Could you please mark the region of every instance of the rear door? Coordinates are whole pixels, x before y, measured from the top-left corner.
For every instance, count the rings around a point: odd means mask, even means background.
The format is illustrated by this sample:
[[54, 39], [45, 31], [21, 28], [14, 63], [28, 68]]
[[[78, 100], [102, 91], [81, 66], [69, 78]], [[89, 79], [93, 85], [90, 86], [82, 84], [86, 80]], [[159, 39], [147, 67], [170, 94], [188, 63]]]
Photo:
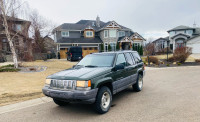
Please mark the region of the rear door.
[[[118, 92], [122, 90], [126, 87], [126, 80], [125, 82], [126, 74], [125, 76], [126, 72], [126, 69], [120, 69], [122, 70], [118, 70], [114, 72], [113, 71], [113, 75], [112, 77], [114, 81], [113, 84], [113, 90], [114, 92]], [[116, 61], [115, 65], [124, 64], [122, 65], [126, 66], [126, 61], [125, 57], [123, 53], [121, 53], [117, 55], [116, 60]]]
[[131, 55], [131, 53], [125, 53], [126, 61], [127, 61], [126, 68], [126, 79], [127, 85], [128, 85], [132, 84], [136, 82], [137, 70], [137, 65], [136, 65], [134, 60], [133, 59]]

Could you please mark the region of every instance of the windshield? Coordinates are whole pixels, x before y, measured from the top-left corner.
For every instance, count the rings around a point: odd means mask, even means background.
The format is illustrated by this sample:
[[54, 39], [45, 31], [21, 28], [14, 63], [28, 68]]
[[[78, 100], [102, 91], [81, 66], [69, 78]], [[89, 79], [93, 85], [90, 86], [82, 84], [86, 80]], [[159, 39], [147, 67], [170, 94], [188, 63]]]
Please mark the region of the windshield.
[[79, 66], [79, 65], [87, 67], [111, 67], [113, 63], [114, 57], [114, 55], [99, 55], [91, 54], [93, 55], [88, 55], [81, 60], [77, 65]]

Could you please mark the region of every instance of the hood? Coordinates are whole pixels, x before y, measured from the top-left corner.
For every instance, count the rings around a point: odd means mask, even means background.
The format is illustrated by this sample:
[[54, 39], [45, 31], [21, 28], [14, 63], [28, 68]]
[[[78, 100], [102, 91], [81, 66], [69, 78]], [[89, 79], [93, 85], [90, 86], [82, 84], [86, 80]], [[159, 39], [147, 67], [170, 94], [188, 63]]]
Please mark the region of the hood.
[[47, 77], [47, 78], [52, 79], [68, 80], [88, 80], [93, 78], [97, 76], [99, 76], [106, 73], [111, 71], [112, 67], [100, 67], [94, 68], [85, 67], [81, 68], [73, 68], [69, 69], [59, 72], [58, 72]]

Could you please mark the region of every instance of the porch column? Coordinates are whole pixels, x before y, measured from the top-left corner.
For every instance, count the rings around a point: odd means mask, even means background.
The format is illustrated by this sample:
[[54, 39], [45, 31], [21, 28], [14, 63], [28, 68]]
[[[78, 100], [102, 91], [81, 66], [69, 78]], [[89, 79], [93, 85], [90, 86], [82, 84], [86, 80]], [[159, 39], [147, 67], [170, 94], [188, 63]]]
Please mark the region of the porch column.
[[119, 42], [119, 45], [121, 51], [122, 49], [122, 42]]
[[132, 50], [132, 42], [130, 42], [130, 50]]

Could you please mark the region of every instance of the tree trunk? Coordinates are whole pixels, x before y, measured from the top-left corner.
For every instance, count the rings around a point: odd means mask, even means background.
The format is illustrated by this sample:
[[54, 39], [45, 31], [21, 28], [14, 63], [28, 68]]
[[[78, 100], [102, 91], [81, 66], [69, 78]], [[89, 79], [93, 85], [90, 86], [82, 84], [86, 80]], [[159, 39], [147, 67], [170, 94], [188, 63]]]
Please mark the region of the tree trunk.
[[11, 39], [11, 37], [8, 26], [6, 15], [5, 11], [4, 4], [3, 0], [0, 0], [1, 5], [1, 9], [3, 18], [3, 24], [5, 28], [5, 31], [7, 39], [9, 43], [9, 44], [12, 54], [14, 65], [15, 68], [18, 68], [18, 64], [17, 55], [15, 49], [15, 48]]

